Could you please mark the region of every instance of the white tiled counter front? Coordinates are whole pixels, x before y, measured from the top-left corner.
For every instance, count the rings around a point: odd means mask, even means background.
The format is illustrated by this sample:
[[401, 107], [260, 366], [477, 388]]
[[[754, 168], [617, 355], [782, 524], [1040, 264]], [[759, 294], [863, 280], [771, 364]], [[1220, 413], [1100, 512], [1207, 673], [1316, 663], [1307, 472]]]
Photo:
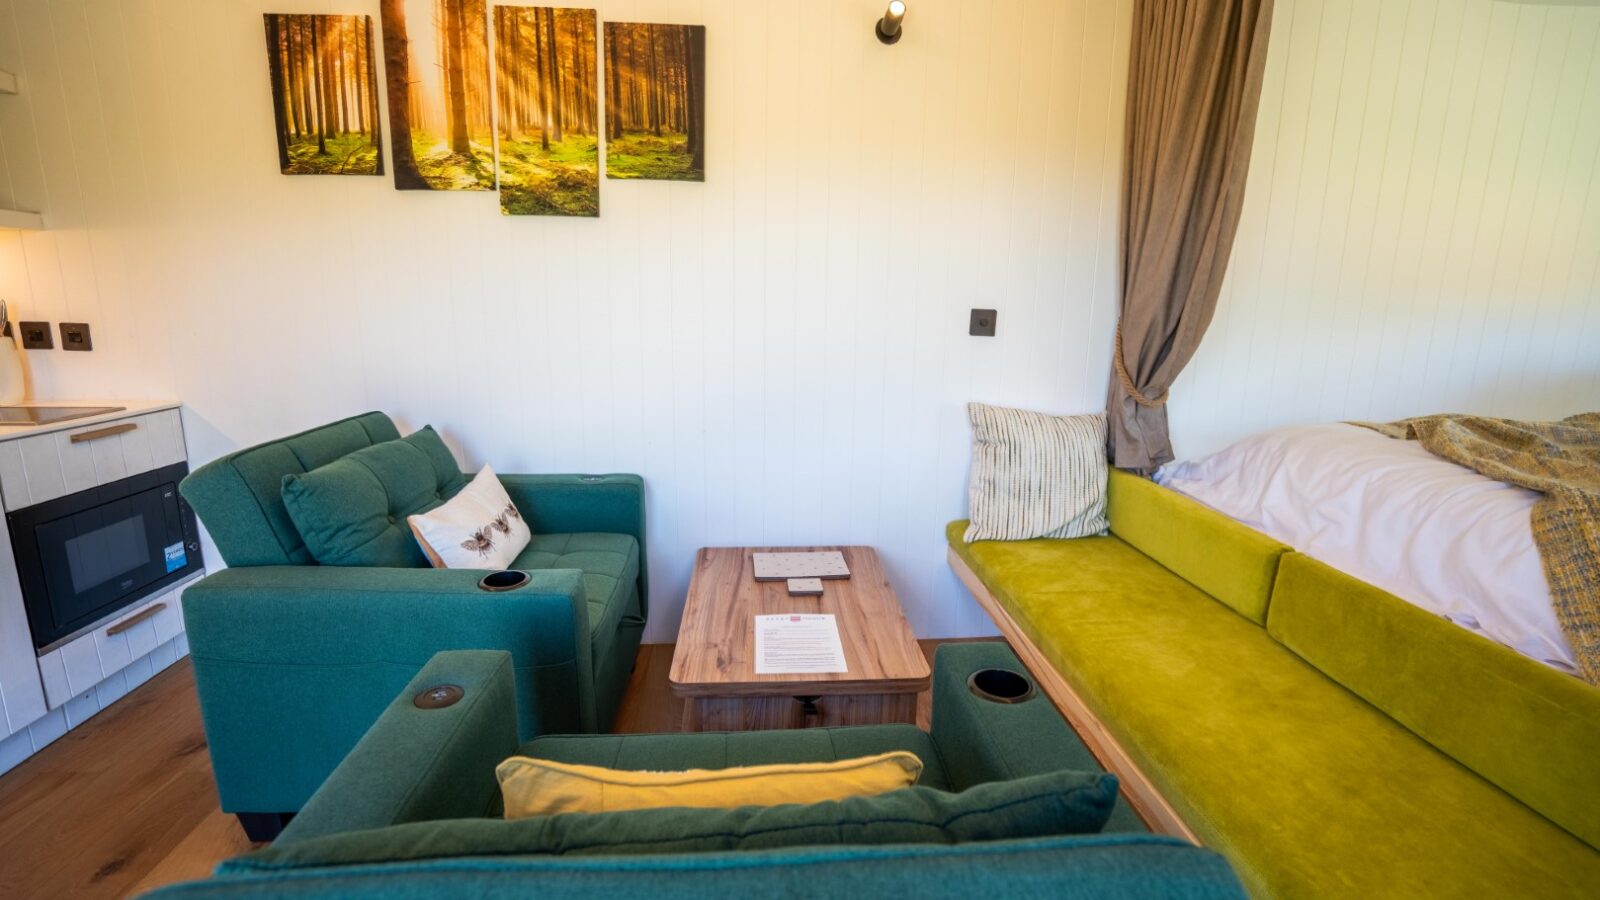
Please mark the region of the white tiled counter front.
[[[189, 652], [181, 612], [181, 594], [204, 573], [142, 600], [42, 656], [35, 656], [16, 572], [9, 532], [0, 526], [0, 774], [5, 772], [120, 698]], [[123, 411], [46, 426], [0, 426], [0, 500], [8, 512], [185, 460], [186, 454], [178, 403], [112, 402], [69, 405], [124, 406]], [[117, 433], [74, 443], [72, 435], [99, 431], [115, 425], [134, 425]]]

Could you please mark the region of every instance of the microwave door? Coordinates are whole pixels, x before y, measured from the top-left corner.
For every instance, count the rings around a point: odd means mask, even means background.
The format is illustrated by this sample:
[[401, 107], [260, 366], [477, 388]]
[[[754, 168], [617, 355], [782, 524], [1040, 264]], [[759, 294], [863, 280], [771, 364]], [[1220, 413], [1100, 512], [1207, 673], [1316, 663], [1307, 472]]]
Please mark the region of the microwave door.
[[88, 622], [117, 606], [120, 599], [165, 577], [169, 570], [164, 540], [169, 531], [162, 487], [155, 488], [38, 525], [37, 532], [43, 577], [51, 602], [52, 616], [57, 629], [68, 630]]

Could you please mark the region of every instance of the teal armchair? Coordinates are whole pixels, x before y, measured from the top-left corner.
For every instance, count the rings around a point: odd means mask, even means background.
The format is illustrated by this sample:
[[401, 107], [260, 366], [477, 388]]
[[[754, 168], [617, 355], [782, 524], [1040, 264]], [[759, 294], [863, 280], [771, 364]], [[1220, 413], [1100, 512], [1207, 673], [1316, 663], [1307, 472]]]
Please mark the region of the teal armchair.
[[502, 482], [533, 530], [533, 540], [511, 567], [531, 573], [530, 582], [509, 592], [486, 592], [478, 586], [483, 570], [318, 566], [306, 549], [279, 496], [283, 476], [306, 472], [373, 444], [400, 438], [392, 420], [380, 413], [369, 413], [224, 456], [195, 471], [180, 485], [228, 565], [185, 591], [183, 609], [200, 703], [222, 808], [238, 816], [252, 840], [271, 840], [342, 760], [398, 692], [440, 650], [504, 650], [516, 693], [512, 725], [521, 740], [549, 733], [594, 733], [608, 730], [630, 674], [647, 613], [644, 485], [636, 475], [501, 475]]
[[[967, 677], [982, 668], [1022, 668], [1004, 644], [988, 643], [941, 646], [935, 664], [932, 730], [892, 725], [729, 733], [546, 736], [520, 743], [515, 724], [516, 689], [512, 661], [504, 652], [441, 652], [410, 682], [271, 847], [223, 862], [209, 880], [171, 886], [151, 896], [163, 900], [234, 897], [451, 898], [534, 896], [550, 900], [641, 896], [692, 899], [714, 896], [787, 897], [1052, 898], [1164, 898], [1168, 900], [1243, 900], [1244, 892], [1225, 861], [1216, 852], [1146, 832], [1129, 810], [1119, 808], [1101, 833], [968, 840], [956, 843], [827, 843], [770, 849], [677, 851], [568, 846], [564, 852], [529, 852], [523, 839], [557, 820], [582, 819], [583, 813], [510, 823], [501, 819], [495, 765], [511, 753], [624, 768], [715, 768], [762, 763], [823, 761], [891, 750], [914, 751], [926, 765], [919, 784], [950, 792], [1069, 769], [1099, 771], [1098, 764], [1044, 697], [1003, 705], [977, 698]], [[443, 708], [419, 708], [413, 699], [441, 684], [461, 688], [460, 701]], [[804, 806], [772, 807], [774, 815], [803, 815]]]

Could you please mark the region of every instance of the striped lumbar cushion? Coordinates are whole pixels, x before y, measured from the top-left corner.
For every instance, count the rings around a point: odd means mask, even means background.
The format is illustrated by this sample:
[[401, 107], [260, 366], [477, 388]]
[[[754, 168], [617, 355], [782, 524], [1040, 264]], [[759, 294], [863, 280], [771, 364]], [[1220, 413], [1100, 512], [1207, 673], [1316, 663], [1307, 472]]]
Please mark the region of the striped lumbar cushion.
[[1106, 515], [1106, 423], [1104, 415], [1054, 416], [969, 402], [968, 409], [973, 431], [973, 455], [969, 487], [970, 521], [964, 540], [1020, 540], [1043, 537], [1073, 538], [1104, 533], [1108, 527]]

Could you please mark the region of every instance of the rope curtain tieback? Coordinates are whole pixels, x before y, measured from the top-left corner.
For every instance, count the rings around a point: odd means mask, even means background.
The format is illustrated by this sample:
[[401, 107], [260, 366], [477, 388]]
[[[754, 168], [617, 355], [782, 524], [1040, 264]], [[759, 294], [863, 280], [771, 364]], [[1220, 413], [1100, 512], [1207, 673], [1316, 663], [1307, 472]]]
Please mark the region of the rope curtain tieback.
[[1165, 391], [1155, 398], [1148, 398], [1135, 386], [1126, 366], [1124, 358], [1122, 326], [1120, 320], [1115, 331], [1114, 346], [1114, 369], [1121, 385], [1127, 394], [1139, 405], [1152, 408], [1159, 408], [1167, 403], [1168, 395]]

